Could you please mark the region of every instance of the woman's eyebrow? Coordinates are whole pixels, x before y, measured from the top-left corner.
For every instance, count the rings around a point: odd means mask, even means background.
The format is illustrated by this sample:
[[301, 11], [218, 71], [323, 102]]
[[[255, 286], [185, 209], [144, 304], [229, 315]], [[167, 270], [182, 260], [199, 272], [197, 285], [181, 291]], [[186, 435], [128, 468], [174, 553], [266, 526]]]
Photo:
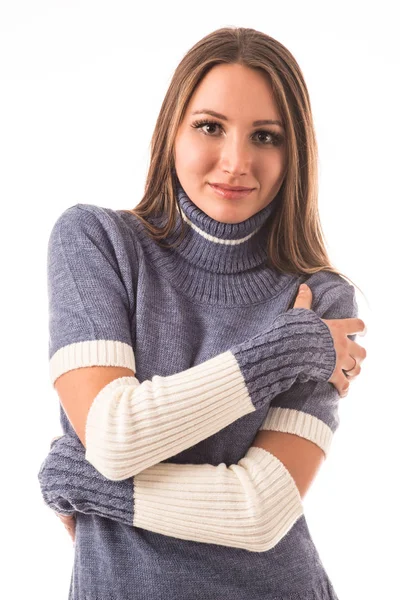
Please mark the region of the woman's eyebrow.
[[[192, 113], [192, 115], [201, 114], [208, 114], [222, 120], [228, 121], [228, 118], [224, 115], [210, 109], [200, 109], [202, 110], [197, 110]], [[280, 126], [282, 129], [284, 128], [282, 122], [278, 120], [266, 119], [268, 120], [258, 120], [253, 122], [253, 126], [257, 126], [271, 124]]]

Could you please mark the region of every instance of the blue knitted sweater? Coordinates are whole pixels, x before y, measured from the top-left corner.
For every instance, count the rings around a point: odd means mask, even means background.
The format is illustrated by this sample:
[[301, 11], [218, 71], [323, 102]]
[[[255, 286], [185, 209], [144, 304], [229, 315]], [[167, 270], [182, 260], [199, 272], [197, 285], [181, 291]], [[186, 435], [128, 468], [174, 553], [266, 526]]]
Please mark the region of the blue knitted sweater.
[[[246, 455], [259, 428], [292, 432], [316, 442], [327, 454], [331, 438], [338, 425], [339, 392], [327, 380], [335, 365], [333, 346], [326, 336], [327, 328], [316, 323], [316, 315], [326, 319], [358, 316], [354, 288], [339, 276], [324, 271], [308, 277], [281, 273], [267, 265], [266, 243], [270, 220], [279, 198], [241, 224], [223, 224], [212, 219], [193, 204], [181, 187], [176, 193], [186, 225], [183, 241], [173, 249], [162, 248], [151, 240], [140, 221], [129, 212], [80, 203], [64, 211], [52, 229], [49, 242], [48, 269], [50, 333], [49, 350], [51, 382], [68, 370], [84, 366], [109, 364], [132, 367], [139, 382], [181, 373], [231, 349], [240, 367], [255, 409], [200, 442], [189, 439], [181, 452], [167, 457], [162, 464], [191, 465], [236, 465]], [[187, 599], [272, 600], [332, 600], [337, 598], [308, 530], [305, 514], [301, 514], [281, 539], [267, 551], [257, 551], [219, 533], [212, 544], [195, 541], [177, 531], [176, 536], [162, 534], [162, 506], [148, 505], [153, 516], [148, 525], [135, 526], [134, 505], [135, 482], [142, 474], [119, 481], [110, 481], [85, 460], [85, 451], [60, 405], [61, 424], [64, 435], [54, 443], [39, 473], [43, 497], [50, 507], [65, 514], [76, 513], [77, 520], [74, 562], [69, 600]], [[262, 375], [244, 359], [247, 341], [257, 339], [261, 332], [279, 322], [279, 315], [299, 312], [312, 320], [314, 338], [321, 345], [307, 373], [299, 368], [303, 348], [297, 347], [298, 360], [285, 361], [288, 375], [274, 380], [274, 387], [269, 387], [265, 364]], [[299, 286], [305, 280], [313, 291], [312, 311], [291, 308]], [[168, 241], [176, 240], [180, 234], [179, 223]], [[185, 527], [185, 511], [180, 517]]]

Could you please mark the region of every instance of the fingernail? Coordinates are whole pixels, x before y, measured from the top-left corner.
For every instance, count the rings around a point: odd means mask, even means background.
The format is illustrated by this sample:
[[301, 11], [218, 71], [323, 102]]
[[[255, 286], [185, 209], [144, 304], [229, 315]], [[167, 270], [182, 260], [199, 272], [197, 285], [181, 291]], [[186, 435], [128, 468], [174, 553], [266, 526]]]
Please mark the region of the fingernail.
[[305, 284], [301, 284], [299, 289], [300, 289], [301, 292], [306, 291], [308, 288], [309, 287]]

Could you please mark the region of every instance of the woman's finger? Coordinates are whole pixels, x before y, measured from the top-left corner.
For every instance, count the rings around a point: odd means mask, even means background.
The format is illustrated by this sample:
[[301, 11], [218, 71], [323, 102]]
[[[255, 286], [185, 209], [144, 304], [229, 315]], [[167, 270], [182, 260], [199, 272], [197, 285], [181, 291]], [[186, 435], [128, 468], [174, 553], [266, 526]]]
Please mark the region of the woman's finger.
[[57, 513], [55, 513], [62, 522], [67, 530], [73, 541], [75, 541], [75, 537], [76, 519], [74, 515], [64, 515]]
[[312, 291], [306, 284], [302, 284], [299, 288], [295, 301], [292, 308], [302, 308], [311, 309], [312, 301]]

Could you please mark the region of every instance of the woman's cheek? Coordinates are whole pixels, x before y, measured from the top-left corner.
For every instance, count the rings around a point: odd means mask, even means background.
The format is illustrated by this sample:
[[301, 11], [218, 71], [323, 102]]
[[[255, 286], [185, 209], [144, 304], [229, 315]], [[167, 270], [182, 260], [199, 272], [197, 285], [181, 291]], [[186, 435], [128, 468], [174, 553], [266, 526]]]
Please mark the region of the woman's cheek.
[[205, 145], [197, 146], [188, 147], [185, 159], [185, 168], [189, 169], [192, 172], [209, 172], [216, 160], [215, 153], [209, 150]]

